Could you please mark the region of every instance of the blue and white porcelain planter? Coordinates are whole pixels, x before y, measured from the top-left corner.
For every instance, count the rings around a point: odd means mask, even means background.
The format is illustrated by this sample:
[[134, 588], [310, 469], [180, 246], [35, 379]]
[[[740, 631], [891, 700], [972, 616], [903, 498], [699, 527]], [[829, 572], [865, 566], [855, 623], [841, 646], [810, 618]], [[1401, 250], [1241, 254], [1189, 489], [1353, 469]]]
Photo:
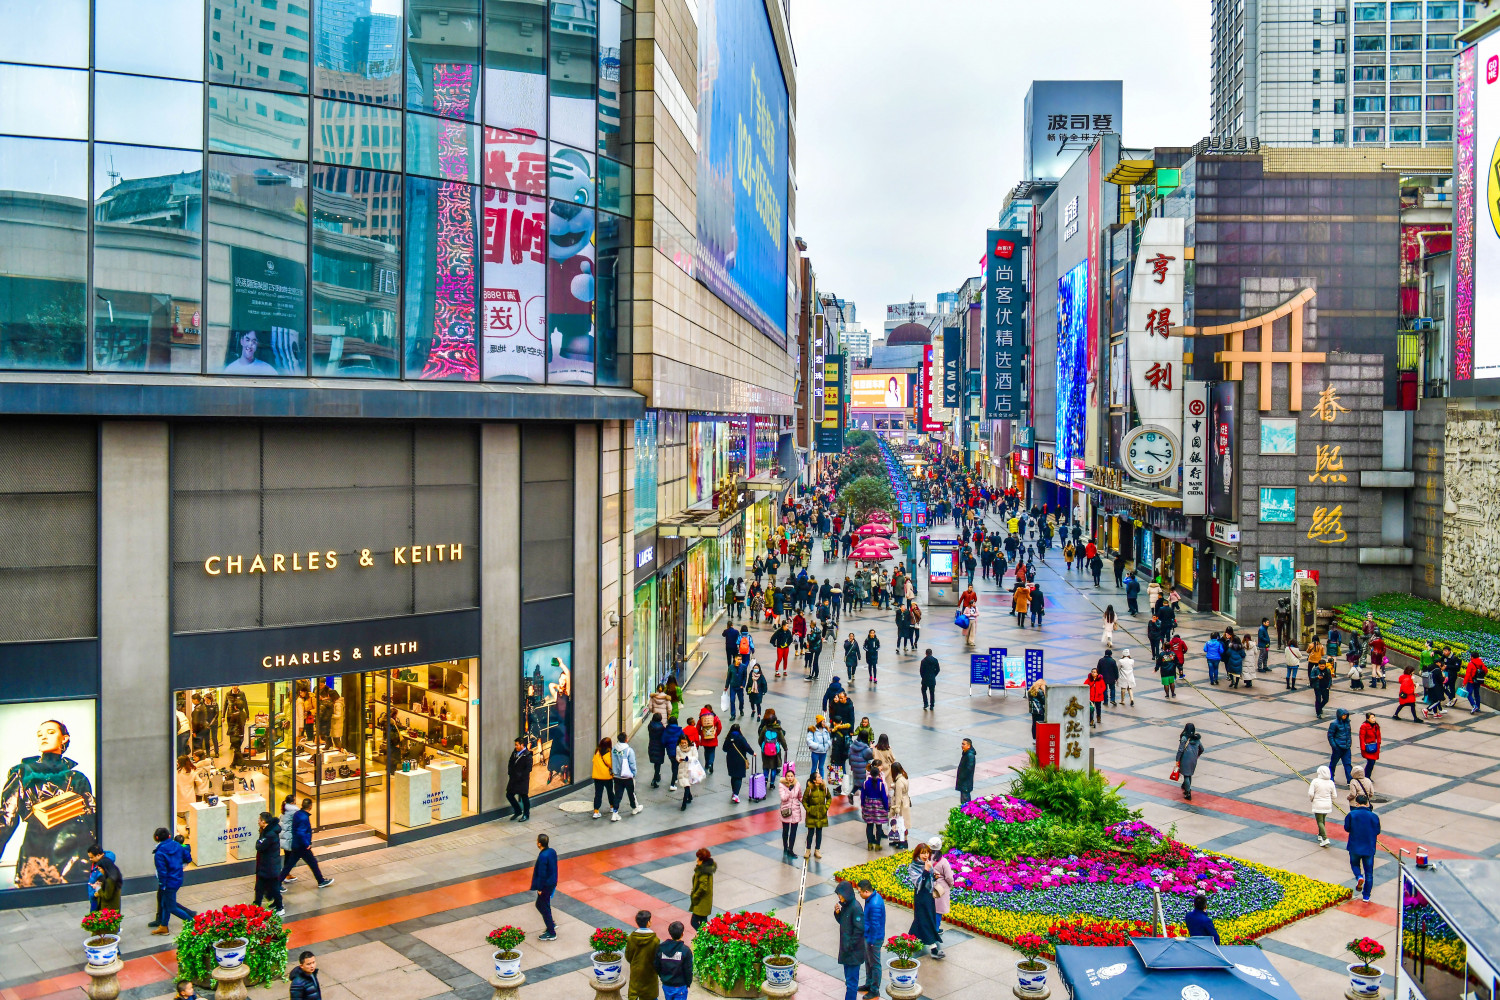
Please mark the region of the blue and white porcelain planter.
[[522, 957], [520, 950], [509, 952], [495, 951], [493, 957], [495, 974], [498, 978], [507, 979], [519, 976]]
[[902, 960], [894, 957], [887, 961], [885, 967], [888, 981], [890, 986], [898, 990], [907, 991], [915, 987], [920, 965], [920, 960], [913, 958], [909, 960], [911, 964], [909, 968], [900, 968], [895, 963]]
[[[796, 959], [790, 956], [780, 955], [766, 957], [763, 961], [766, 983], [774, 987], [784, 987], [790, 985], [794, 978], [798, 965]], [[780, 963], [785, 964], [773, 964], [773, 961]]]
[[103, 966], [111, 964], [118, 956], [120, 939], [118, 935], [112, 934], [94, 935], [83, 943], [87, 958], [87, 964], [93, 966]]
[[1041, 970], [1025, 968], [1034, 960], [1025, 960], [1016, 963], [1018, 986], [1023, 994], [1029, 992], [1039, 995], [1046, 990], [1046, 980], [1049, 967], [1040, 959], [1036, 959], [1034, 964], [1041, 965]]
[[[1384, 972], [1377, 967], [1364, 965], [1364, 963], [1348, 965], [1351, 987], [1348, 995], [1352, 997], [1367, 998], [1371, 1000], [1380, 996]], [[1366, 974], [1367, 970], [1374, 975]]]
[[242, 937], [217, 941], [213, 944], [216, 960], [219, 966], [226, 969], [236, 968], [243, 964], [247, 956], [248, 948], [248, 941]]
[[617, 983], [623, 976], [623, 961], [622, 954], [618, 952], [594, 952], [591, 956], [595, 981], [602, 985]]

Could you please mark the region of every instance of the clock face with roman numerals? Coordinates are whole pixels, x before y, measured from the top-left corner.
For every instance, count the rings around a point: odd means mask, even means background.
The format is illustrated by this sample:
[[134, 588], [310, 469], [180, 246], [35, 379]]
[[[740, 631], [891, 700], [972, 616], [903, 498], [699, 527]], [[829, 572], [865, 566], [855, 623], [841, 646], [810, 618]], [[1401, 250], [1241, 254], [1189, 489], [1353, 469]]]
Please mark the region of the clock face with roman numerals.
[[1158, 427], [1142, 426], [1129, 432], [1122, 444], [1126, 469], [1134, 478], [1147, 482], [1158, 482], [1167, 478], [1176, 470], [1178, 463], [1178, 453], [1176, 441], [1170, 433]]

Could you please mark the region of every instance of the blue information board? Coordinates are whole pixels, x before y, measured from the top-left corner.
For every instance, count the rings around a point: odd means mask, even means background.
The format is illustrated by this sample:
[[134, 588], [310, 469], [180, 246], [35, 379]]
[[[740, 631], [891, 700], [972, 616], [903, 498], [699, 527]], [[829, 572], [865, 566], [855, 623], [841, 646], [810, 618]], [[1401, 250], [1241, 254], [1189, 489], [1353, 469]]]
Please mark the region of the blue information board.
[[992, 689], [999, 689], [1003, 691], [1005, 687], [1003, 669], [1004, 659], [1008, 652], [1007, 648], [999, 647], [991, 647], [989, 654], [989, 665], [988, 686]]
[[1039, 680], [1043, 679], [1044, 674], [1043, 665], [1043, 650], [1039, 648], [1026, 648], [1024, 657], [1025, 669], [1025, 682], [1028, 689]]
[[970, 654], [970, 686], [978, 684], [989, 685], [989, 654]]

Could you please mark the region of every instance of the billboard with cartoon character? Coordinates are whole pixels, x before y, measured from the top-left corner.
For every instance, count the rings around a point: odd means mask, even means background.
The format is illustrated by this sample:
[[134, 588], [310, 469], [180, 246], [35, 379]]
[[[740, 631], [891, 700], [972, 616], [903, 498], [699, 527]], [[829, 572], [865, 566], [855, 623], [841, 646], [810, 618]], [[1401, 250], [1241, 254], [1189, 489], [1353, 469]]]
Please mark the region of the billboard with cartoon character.
[[554, 144], [549, 159], [547, 380], [551, 383], [592, 384], [594, 380], [594, 299], [595, 267], [594, 155]]
[[764, 5], [758, 0], [700, 0], [697, 213], [697, 276], [737, 312], [784, 348], [787, 339], [788, 119], [788, 94]]

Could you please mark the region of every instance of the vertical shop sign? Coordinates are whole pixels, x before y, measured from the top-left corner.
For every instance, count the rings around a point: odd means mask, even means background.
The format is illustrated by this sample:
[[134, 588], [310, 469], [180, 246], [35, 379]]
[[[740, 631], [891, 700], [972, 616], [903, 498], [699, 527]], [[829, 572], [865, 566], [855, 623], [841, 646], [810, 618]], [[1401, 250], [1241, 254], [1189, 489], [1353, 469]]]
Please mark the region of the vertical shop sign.
[[[1087, 353], [1090, 417], [1094, 417], [1098, 400], [1098, 384], [1100, 347], [1099, 334], [1100, 294], [1101, 279], [1100, 242], [1102, 167], [1102, 142], [1096, 141], [1088, 151], [1087, 257], [1089, 262], [1087, 301]], [[1091, 427], [1087, 441], [1092, 447], [1098, 438]]]
[[821, 453], [842, 453], [844, 431], [842, 394], [844, 357], [841, 353], [825, 356], [823, 364], [823, 398], [821, 418], [817, 428], [816, 439], [817, 450]]
[[943, 423], [932, 419], [931, 412], [934, 406], [932, 377], [934, 357], [934, 345], [924, 345], [923, 363], [920, 377], [922, 389], [921, 429], [928, 433], [942, 432]]
[[957, 326], [944, 327], [943, 336], [943, 404], [945, 408], [955, 409], [959, 408], [962, 394], [962, 351], [961, 328]]
[[1021, 391], [1026, 344], [1025, 315], [1026, 295], [1022, 279], [1022, 252], [1030, 241], [1018, 230], [991, 230], [987, 232], [986, 251], [985, 325], [986, 331], [986, 419], [1013, 419], [1020, 416]]
[[1171, 336], [1171, 329], [1182, 326], [1185, 228], [1183, 219], [1153, 217], [1146, 222], [1134, 267], [1128, 310], [1127, 355], [1131, 397], [1140, 424], [1166, 430], [1173, 440], [1181, 441], [1183, 407], [1182, 344], [1180, 336]]
[[1208, 411], [1208, 384], [1204, 381], [1192, 380], [1185, 383], [1183, 422], [1183, 514], [1203, 516], [1206, 512], [1207, 488], [1207, 458], [1209, 441], [1210, 417]]

